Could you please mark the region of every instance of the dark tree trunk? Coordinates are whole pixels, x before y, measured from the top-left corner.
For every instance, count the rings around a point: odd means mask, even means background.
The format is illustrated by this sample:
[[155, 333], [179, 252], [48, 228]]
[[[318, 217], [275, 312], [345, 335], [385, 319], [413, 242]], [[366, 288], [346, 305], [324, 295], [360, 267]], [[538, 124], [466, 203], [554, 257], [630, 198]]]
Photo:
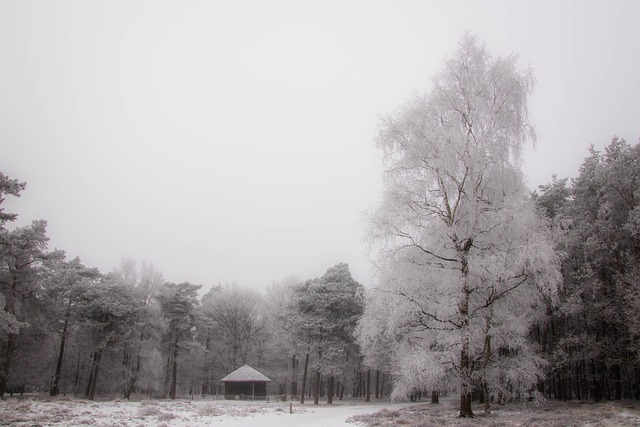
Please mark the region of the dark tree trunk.
[[50, 396], [57, 396], [59, 393], [59, 383], [64, 355], [67, 333], [69, 324], [70, 314], [70, 308], [69, 306], [65, 315], [65, 319], [61, 336], [61, 341], [57, 359], [56, 368], [53, 379], [52, 386], [50, 392]]
[[102, 349], [100, 349], [95, 352], [94, 357], [92, 372], [90, 378], [90, 385], [88, 397], [89, 400], [94, 400], [98, 377], [100, 365]]
[[74, 380], [74, 397], [76, 397], [78, 392], [79, 378], [80, 370], [81, 350], [82, 349], [78, 348], [78, 352], [76, 364], [76, 370]]
[[308, 365], [309, 357], [309, 353], [307, 353], [305, 357], [305, 361], [303, 375], [302, 387], [302, 391], [300, 394], [300, 403], [304, 405], [304, 400], [306, 391], [307, 379]]
[[434, 404], [439, 404], [439, 396], [438, 391], [433, 390], [431, 394], [431, 403]]
[[371, 381], [371, 373], [370, 369], [367, 370], [366, 383], [366, 389], [365, 402], [370, 402], [371, 393], [371, 389], [370, 385]]
[[484, 412], [486, 414], [490, 414], [491, 412], [490, 399], [489, 392], [486, 381], [483, 381], [482, 386], [482, 396]]
[[0, 398], [4, 399], [4, 394], [5, 394], [9, 376], [9, 372], [14, 351], [17, 334], [8, 333], [7, 340], [4, 351], [4, 359], [2, 364], [0, 367]]
[[612, 369], [614, 380], [614, 399], [617, 400], [621, 400], [622, 398], [622, 393], [621, 374], [621, 370], [620, 365], [617, 364], [612, 367]]
[[375, 385], [375, 397], [377, 400], [380, 396], [379, 391], [379, 387], [380, 371], [378, 370], [376, 370]]
[[582, 380], [581, 381], [583, 387], [583, 391], [582, 395], [584, 400], [589, 400], [590, 398], [589, 391], [590, 393], [589, 387], [587, 371], [587, 365], [584, 359], [580, 365], [581, 367]]
[[165, 377], [164, 382], [163, 393], [162, 398], [166, 398], [169, 393], [170, 384], [171, 380], [172, 355], [173, 354], [170, 348], [170, 350], [167, 358], [167, 362], [165, 372]]
[[173, 349], [172, 359], [171, 378], [170, 398], [175, 400], [176, 396], [177, 374], [177, 360], [178, 348], [178, 344], [177, 339]]
[[598, 378], [598, 373], [596, 369], [596, 362], [592, 360], [591, 365], [592, 375], [593, 381], [592, 385], [593, 389], [593, 393], [592, 394], [594, 398], [595, 402], [601, 402], [603, 398], [602, 397], [602, 390], [599, 383]]
[[459, 416], [462, 417], [473, 417], [473, 414], [471, 406], [471, 392], [466, 392], [468, 393], [461, 393], [460, 400], [460, 412]]
[[295, 354], [293, 356], [292, 354], [291, 366], [292, 372], [291, 370], [291, 375], [290, 392], [291, 396], [296, 395], [297, 395], [297, 382], [298, 380], [297, 375], [297, 371], [298, 361]]
[[[93, 361], [91, 367], [87, 385], [85, 391], [85, 397], [88, 398], [90, 393], [92, 383], [93, 379]], [[95, 353], [94, 356], [92, 357], [95, 357]]]
[[640, 400], [640, 366], [635, 365], [637, 366], [634, 368], [635, 378], [635, 383], [633, 389], [633, 393], [634, 397], [636, 400]]
[[599, 387], [602, 392], [602, 398], [606, 401], [610, 400], [610, 396], [609, 389], [607, 382], [607, 368], [604, 362], [602, 361], [598, 364], [600, 365], [599, 374], [600, 374], [599, 379]]
[[471, 290], [469, 288], [469, 273], [467, 257], [471, 244], [471, 240], [468, 240], [463, 247], [457, 249], [460, 255], [462, 278], [463, 283], [461, 299], [458, 308], [461, 319], [461, 351], [460, 372], [461, 376], [460, 393], [460, 417], [474, 417], [471, 405], [471, 375], [470, 352], [469, 310], [469, 302]]
[[[129, 400], [132, 393], [135, 387], [140, 370], [141, 360], [141, 355], [140, 355], [144, 339], [144, 332], [141, 332], [140, 339], [137, 350], [136, 365], [130, 369], [130, 377], [125, 389], [124, 394], [125, 399]], [[205, 366], [205, 384], [207, 380], [207, 369]], [[127, 359], [127, 361], [130, 365], [130, 355]]]
[[334, 389], [334, 377], [332, 374], [328, 379], [328, 387], [327, 400], [327, 404], [331, 404], [333, 403]]
[[318, 405], [319, 403], [320, 386], [321, 380], [321, 375], [319, 367], [318, 369], [317, 367], [316, 372], [314, 388], [314, 405]]

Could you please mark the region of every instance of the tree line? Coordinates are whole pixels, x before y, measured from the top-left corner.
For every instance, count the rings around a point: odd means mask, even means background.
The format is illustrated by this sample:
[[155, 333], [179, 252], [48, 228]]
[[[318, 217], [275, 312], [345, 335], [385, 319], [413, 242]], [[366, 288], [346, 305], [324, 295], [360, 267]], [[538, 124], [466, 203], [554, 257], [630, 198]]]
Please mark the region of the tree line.
[[201, 286], [189, 283], [168, 283], [154, 266], [126, 258], [111, 272], [105, 273], [84, 265], [79, 258], [67, 259], [63, 250], [49, 250], [45, 220], [38, 220], [27, 226], [10, 229], [6, 227], [17, 215], [5, 212], [1, 205], [6, 196], [19, 196], [27, 185], [0, 173], [0, 395], [35, 391], [84, 397], [94, 399], [99, 396], [130, 399], [132, 395], [173, 398], [189, 395], [211, 395], [221, 393], [220, 378], [247, 363], [271, 377], [270, 393], [293, 396], [303, 401], [306, 394], [314, 396], [316, 404], [320, 396], [364, 395], [361, 358], [352, 333], [363, 309], [363, 286], [352, 279], [347, 265], [342, 263], [328, 269], [323, 277], [305, 281], [291, 278], [273, 284], [263, 293], [235, 284], [216, 285], [200, 297]]
[[601, 153], [592, 147], [580, 168], [578, 177], [570, 181], [553, 177], [551, 183], [540, 186], [533, 198], [552, 223], [558, 237], [558, 247], [564, 254], [562, 266], [564, 282], [557, 305], [547, 307], [542, 322], [535, 332], [541, 351], [548, 358], [550, 365], [547, 377], [540, 384], [539, 389], [547, 395], [563, 400], [578, 399], [606, 400], [640, 399], [640, 145], [631, 145], [615, 136]]

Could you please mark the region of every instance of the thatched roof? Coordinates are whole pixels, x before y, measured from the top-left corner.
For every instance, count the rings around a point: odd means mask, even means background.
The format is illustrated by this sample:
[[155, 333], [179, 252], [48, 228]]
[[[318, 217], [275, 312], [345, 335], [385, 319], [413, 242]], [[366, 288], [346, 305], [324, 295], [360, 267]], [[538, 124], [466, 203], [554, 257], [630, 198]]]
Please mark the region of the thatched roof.
[[232, 372], [219, 381], [224, 382], [270, 382], [271, 380], [267, 377], [253, 368], [247, 365], [245, 365]]

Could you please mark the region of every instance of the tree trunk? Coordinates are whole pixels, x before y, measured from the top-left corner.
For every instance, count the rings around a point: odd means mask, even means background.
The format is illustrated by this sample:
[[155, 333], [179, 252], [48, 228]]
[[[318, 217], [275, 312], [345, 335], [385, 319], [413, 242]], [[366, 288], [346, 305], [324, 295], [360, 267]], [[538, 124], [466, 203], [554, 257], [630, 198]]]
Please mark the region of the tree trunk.
[[170, 384], [171, 380], [172, 355], [173, 354], [170, 348], [170, 350], [167, 358], [167, 362], [165, 372], [165, 377], [164, 382], [163, 393], [162, 398], [166, 398], [169, 393]]
[[592, 372], [593, 380], [593, 394], [595, 402], [598, 403], [602, 401], [603, 397], [602, 390], [600, 387], [600, 383], [598, 380], [599, 377], [596, 368], [596, 362], [592, 360], [591, 363]]
[[[85, 391], [85, 397], [88, 398], [90, 393], [92, 383], [93, 379], [93, 371], [94, 367], [93, 364], [93, 360], [91, 365], [90, 372], [87, 385]], [[95, 357], [95, 352], [93, 356], [92, 357], [92, 361]]]
[[622, 398], [622, 394], [621, 373], [621, 369], [619, 364], [617, 364], [612, 367], [612, 369], [614, 380], [614, 399], [617, 400], [621, 400]]
[[292, 369], [291, 373], [290, 394], [291, 396], [296, 395], [297, 395], [297, 380], [298, 382], [297, 373], [297, 368], [298, 362], [295, 354], [292, 355], [291, 365], [292, 363], [291, 369]]
[[487, 414], [491, 414], [490, 399], [488, 388], [486, 381], [483, 381], [482, 386], [482, 392], [484, 408], [484, 413]]
[[[130, 377], [125, 389], [124, 394], [125, 399], [129, 400], [132, 393], [135, 387], [139, 373], [140, 369], [141, 361], [141, 350], [143, 345], [144, 337], [144, 332], [141, 332], [140, 339], [137, 350], [136, 362], [135, 366], [130, 368]], [[207, 371], [205, 366], [205, 383], [207, 378], [206, 373]], [[128, 362], [130, 362], [130, 356], [129, 358]]]
[[328, 387], [327, 400], [327, 404], [331, 404], [333, 403], [334, 389], [334, 377], [332, 374], [328, 379]]
[[316, 368], [316, 374], [314, 388], [314, 405], [318, 405], [319, 403], [320, 385], [321, 381], [321, 377], [320, 368]]
[[[491, 321], [487, 320], [487, 332], [485, 336], [485, 340], [484, 351], [485, 355], [484, 359], [484, 366], [485, 370], [488, 368], [491, 362], [491, 356], [492, 352], [491, 345], [491, 335], [489, 334], [490, 326], [490, 322]], [[482, 384], [482, 395], [484, 407], [484, 414], [490, 414], [491, 410], [490, 403], [490, 399], [488, 387], [486, 380], [483, 379]], [[493, 306], [491, 309], [491, 313], [493, 316]]]
[[307, 379], [308, 364], [309, 358], [309, 353], [307, 353], [305, 357], [305, 361], [304, 368], [302, 386], [302, 391], [300, 394], [300, 403], [304, 405], [304, 400], [306, 391]]
[[469, 311], [469, 303], [470, 295], [467, 257], [468, 247], [471, 248], [468, 240], [464, 248], [459, 249], [461, 264], [462, 277], [463, 283], [461, 299], [459, 305], [459, 312], [461, 320], [461, 349], [460, 372], [461, 377], [460, 392], [460, 417], [474, 417], [471, 405], [471, 393], [472, 389], [471, 378], [470, 351]]
[[380, 371], [378, 370], [376, 370], [375, 385], [375, 397], [377, 400], [380, 396], [379, 391], [379, 387]]
[[76, 363], [76, 370], [74, 380], [74, 397], [76, 397], [78, 392], [79, 379], [80, 367], [81, 354], [81, 350], [82, 349], [78, 348], [78, 353]]
[[366, 385], [366, 391], [365, 402], [370, 402], [371, 392], [370, 393], [371, 386], [370, 388], [371, 378], [371, 373], [370, 369], [367, 370]]
[[460, 401], [460, 412], [459, 416], [462, 417], [472, 417], [474, 416], [472, 411], [471, 404], [471, 392], [461, 392]]
[[171, 379], [170, 398], [175, 400], [176, 396], [177, 374], [177, 360], [178, 348], [178, 344], [177, 339], [173, 349], [172, 360]]
[[431, 404], [439, 404], [439, 395], [438, 391], [433, 390], [431, 394]]
[[52, 386], [50, 392], [50, 396], [57, 396], [59, 393], [59, 383], [61, 372], [64, 355], [67, 333], [69, 324], [70, 314], [70, 302], [65, 315], [65, 319], [61, 336], [61, 341], [57, 359], [56, 368], [53, 379]]
[[88, 398], [90, 400], [94, 400], [100, 364], [101, 359], [102, 349], [99, 349], [95, 352], [93, 366], [91, 377], [89, 393]]
[[7, 340], [5, 347], [4, 355], [4, 359], [1, 367], [0, 368], [0, 398], [4, 398], [8, 381], [9, 371], [11, 364], [17, 334], [8, 333]]

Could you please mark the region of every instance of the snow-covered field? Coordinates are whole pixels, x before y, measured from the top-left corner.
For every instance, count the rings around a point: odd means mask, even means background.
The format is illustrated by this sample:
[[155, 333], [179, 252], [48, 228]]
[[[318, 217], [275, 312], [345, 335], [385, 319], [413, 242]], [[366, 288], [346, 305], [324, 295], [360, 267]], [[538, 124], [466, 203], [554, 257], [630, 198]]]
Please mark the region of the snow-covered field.
[[640, 426], [640, 405], [636, 402], [624, 402], [596, 404], [575, 402], [569, 403], [548, 402], [540, 406], [509, 405], [504, 407], [495, 407], [491, 415], [484, 415], [479, 407], [475, 409], [477, 417], [471, 420], [457, 418], [456, 399], [445, 399], [439, 406], [424, 403], [408, 404], [394, 404], [387, 402], [374, 402], [366, 404], [360, 400], [338, 402], [333, 405], [293, 404], [293, 413], [289, 413], [289, 403], [277, 403], [211, 400], [144, 400], [139, 402], [115, 401], [90, 401], [67, 398], [50, 399], [42, 398], [8, 398], [0, 402], [0, 426], [84, 426], [155, 427], [218, 426], [241, 427], [262, 426], [293, 427], [376, 426], [392, 426], [401, 425], [407, 427], [450, 426]]
[[260, 402], [209, 400], [144, 400], [139, 402], [115, 401], [91, 401], [67, 398], [48, 399], [16, 398], [8, 398], [0, 403], [0, 426], [100, 426], [141, 427], [222, 426], [238, 427], [261, 426], [296, 427], [324, 427], [358, 425], [345, 422], [351, 416], [375, 412], [383, 408], [393, 410], [403, 405], [374, 403], [366, 404], [361, 400], [340, 402], [333, 405], [293, 404], [291, 414], [289, 403], [279, 402], [266, 403]]
[[416, 427], [447, 426], [470, 427], [478, 426], [507, 427], [523, 426], [534, 427], [563, 427], [574, 426], [589, 427], [640, 426], [640, 402], [634, 401], [595, 404], [590, 402], [567, 402], [547, 401], [540, 405], [523, 405], [513, 404], [493, 407], [491, 414], [485, 415], [481, 407], [474, 407], [475, 418], [471, 420], [457, 417], [459, 400], [452, 398], [445, 398], [440, 405], [418, 403], [395, 409], [383, 409], [373, 414], [353, 416], [352, 420], [367, 426], [391, 426]]

